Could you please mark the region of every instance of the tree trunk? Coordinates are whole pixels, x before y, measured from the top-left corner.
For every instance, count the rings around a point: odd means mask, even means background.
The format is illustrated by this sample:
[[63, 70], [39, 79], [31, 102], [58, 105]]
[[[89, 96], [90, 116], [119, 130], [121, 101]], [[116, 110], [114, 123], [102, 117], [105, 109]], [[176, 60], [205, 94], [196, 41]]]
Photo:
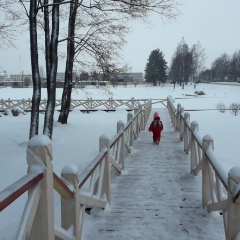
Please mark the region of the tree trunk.
[[30, 139], [36, 135], [38, 135], [39, 119], [39, 106], [41, 98], [41, 82], [39, 70], [38, 55], [38, 51], [37, 30], [37, 18], [36, 20], [37, 12], [37, 0], [31, 0], [30, 3], [29, 17], [29, 21], [30, 29], [29, 27], [30, 35], [30, 39], [31, 61], [32, 74], [33, 86], [32, 104], [31, 115], [31, 119], [30, 128], [29, 139]]
[[[56, 78], [58, 62], [58, 47], [59, 25], [59, 4], [58, 4], [60, 0], [54, 0], [54, 5], [52, 9], [52, 27], [51, 40], [49, 49], [47, 45], [46, 53], [46, 57], [51, 61], [49, 62], [46, 61], [47, 67], [47, 89], [48, 95], [46, 111], [45, 116], [43, 134], [47, 136], [51, 139], [52, 139], [53, 128], [54, 116], [55, 105], [56, 91]], [[46, 31], [45, 39], [46, 38], [50, 35]], [[49, 16], [47, 14], [45, 17]], [[48, 20], [49, 19], [45, 19], [45, 21]]]
[[67, 51], [67, 56], [65, 72], [65, 78], [64, 87], [62, 95], [62, 99], [61, 108], [58, 120], [58, 122], [60, 122], [63, 124], [67, 124], [68, 116], [69, 116], [71, 100], [72, 88], [72, 86], [73, 64], [75, 55], [75, 46], [74, 42], [75, 30], [75, 25], [77, 10], [78, 5], [77, 7], [76, 1], [75, 3], [71, 3], [70, 7], [69, 20], [68, 26], [69, 32], [68, 30]]

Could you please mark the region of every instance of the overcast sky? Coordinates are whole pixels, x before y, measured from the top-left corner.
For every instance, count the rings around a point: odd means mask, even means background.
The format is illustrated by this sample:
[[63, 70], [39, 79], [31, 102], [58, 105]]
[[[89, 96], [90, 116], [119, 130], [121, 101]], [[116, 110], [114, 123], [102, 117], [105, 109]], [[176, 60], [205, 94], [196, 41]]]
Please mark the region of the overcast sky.
[[[180, 8], [182, 14], [176, 21], [169, 23], [167, 22], [163, 23], [159, 16], [152, 16], [153, 25], [151, 26], [140, 23], [133, 23], [133, 32], [128, 35], [127, 40], [128, 41], [122, 53], [123, 59], [121, 60], [132, 67], [132, 72], [144, 72], [148, 57], [152, 50], [159, 48], [165, 55], [166, 61], [170, 64], [172, 56], [179, 42], [184, 37], [185, 41], [190, 47], [199, 42], [205, 50], [207, 57], [205, 64], [206, 67], [210, 67], [212, 62], [223, 53], [231, 55], [236, 51], [240, 50], [240, 17], [239, 13], [240, 5], [240, 0], [183, 0], [183, 4]], [[9, 49], [4, 51], [0, 50], [0, 72], [3, 68], [9, 74], [17, 74], [23, 70], [24, 74], [31, 73], [28, 33], [26, 36], [20, 37], [17, 43], [17, 49]], [[64, 71], [64, 63], [59, 63], [59, 72]], [[40, 65], [44, 65], [43, 58], [41, 58]]]

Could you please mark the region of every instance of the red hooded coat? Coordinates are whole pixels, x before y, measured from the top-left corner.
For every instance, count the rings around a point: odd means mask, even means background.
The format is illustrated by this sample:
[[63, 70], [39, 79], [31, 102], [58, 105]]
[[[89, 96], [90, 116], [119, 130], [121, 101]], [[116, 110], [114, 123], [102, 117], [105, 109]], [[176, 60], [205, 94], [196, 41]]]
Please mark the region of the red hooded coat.
[[160, 118], [158, 114], [159, 113], [154, 113], [154, 119], [151, 124], [149, 128], [149, 131], [153, 132], [153, 141], [156, 142], [160, 142], [161, 134], [162, 129], [163, 131], [163, 124], [161, 120], [160, 122]]

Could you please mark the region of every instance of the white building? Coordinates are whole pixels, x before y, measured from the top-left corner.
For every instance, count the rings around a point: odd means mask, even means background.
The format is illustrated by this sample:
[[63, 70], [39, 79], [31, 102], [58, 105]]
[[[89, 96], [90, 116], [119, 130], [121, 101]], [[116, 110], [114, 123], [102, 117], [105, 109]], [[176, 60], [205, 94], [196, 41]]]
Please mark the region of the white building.
[[8, 75], [7, 75], [6, 71], [0, 71], [0, 82], [3, 82], [7, 80], [8, 79]]
[[117, 79], [120, 81], [127, 82], [140, 82], [144, 81], [143, 74], [142, 72], [136, 72], [132, 73], [121, 73], [117, 75]]

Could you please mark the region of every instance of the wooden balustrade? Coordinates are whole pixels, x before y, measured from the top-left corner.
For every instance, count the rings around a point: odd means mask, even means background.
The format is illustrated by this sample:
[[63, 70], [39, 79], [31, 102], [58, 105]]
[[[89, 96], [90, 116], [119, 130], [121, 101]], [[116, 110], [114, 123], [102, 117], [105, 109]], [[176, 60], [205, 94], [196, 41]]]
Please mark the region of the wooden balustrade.
[[[104, 110], [108, 111], [112, 111], [117, 109], [120, 108], [124, 108], [128, 110], [134, 110], [134, 108], [138, 108], [148, 103], [149, 99], [133, 99], [135, 98], [127, 99], [115, 99], [111, 98], [107, 99], [95, 99], [90, 98], [86, 99], [75, 99], [77, 100], [72, 99], [71, 102], [70, 106], [70, 110], [77, 109], [85, 111]], [[23, 109], [25, 111], [31, 111], [32, 104], [32, 100], [29, 98], [27, 99], [18, 100], [8, 99], [7, 100], [1, 99], [0, 102], [0, 111], [4, 111], [6, 109], [11, 109], [15, 107], [19, 107]], [[43, 98], [40, 102], [40, 106], [39, 107], [40, 111], [44, 111], [46, 110], [47, 100]], [[152, 99], [151, 101], [153, 105], [154, 104], [160, 103], [164, 105], [165, 107], [165, 101], [168, 99]], [[61, 104], [61, 100], [55, 100], [55, 110], [60, 110]]]
[[[110, 140], [103, 134], [99, 140], [99, 153], [86, 168], [81, 173], [76, 165], [70, 164], [63, 168], [60, 178], [53, 172], [52, 161], [52, 153], [51, 140], [45, 136], [36, 136], [29, 141], [27, 151], [28, 174], [12, 185], [0, 192], [0, 209], [1, 211], [8, 206], [22, 194], [28, 190], [28, 196], [18, 230], [16, 239], [53, 240], [51, 239], [64, 240], [80, 240], [82, 234], [85, 212], [86, 208], [105, 208], [106, 204], [111, 204], [111, 169], [114, 169], [120, 173], [124, 170], [125, 164], [125, 153], [130, 152], [133, 146], [134, 139], [138, 138], [139, 132], [145, 129], [151, 111], [152, 101], [150, 100], [138, 107], [134, 109], [134, 115], [128, 112], [126, 125], [121, 120], [117, 124], [117, 134]], [[53, 195], [55, 189], [61, 195], [61, 226], [55, 226], [54, 221], [54, 202]], [[73, 232], [66, 231], [72, 226]]]
[[173, 97], [168, 96], [167, 101], [167, 107], [169, 112], [170, 118], [175, 130], [179, 131], [180, 135], [180, 140], [184, 142], [184, 150], [186, 153], [190, 153], [190, 172], [196, 175], [201, 171], [202, 173], [202, 206], [207, 208], [208, 212], [217, 211], [221, 212], [223, 219], [226, 239], [229, 240], [237, 239], [240, 234], [240, 192], [239, 188], [240, 184], [240, 167], [233, 167], [227, 175], [223, 169], [214, 153], [214, 139], [208, 134], [203, 137], [200, 136], [198, 124], [195, 120], [190, 123], [190, 114], [184, 112], [184, 109], [179, 103], [175, 109]]

